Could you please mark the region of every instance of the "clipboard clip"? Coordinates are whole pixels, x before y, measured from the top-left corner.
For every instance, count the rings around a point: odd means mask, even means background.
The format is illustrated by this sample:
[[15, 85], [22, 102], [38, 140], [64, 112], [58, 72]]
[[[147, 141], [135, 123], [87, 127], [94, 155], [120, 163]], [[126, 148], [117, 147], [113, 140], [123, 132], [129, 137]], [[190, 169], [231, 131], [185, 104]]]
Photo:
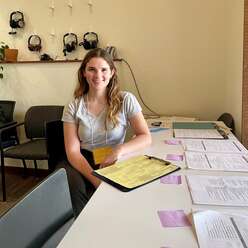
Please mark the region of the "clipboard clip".
[[152, 160], [153, 159], [159, 161], [163, 163], [167, 166], [171, 164], [172, 163], [166, 160], [161, 159], [153, 156], [145, 155], [148, 159]]

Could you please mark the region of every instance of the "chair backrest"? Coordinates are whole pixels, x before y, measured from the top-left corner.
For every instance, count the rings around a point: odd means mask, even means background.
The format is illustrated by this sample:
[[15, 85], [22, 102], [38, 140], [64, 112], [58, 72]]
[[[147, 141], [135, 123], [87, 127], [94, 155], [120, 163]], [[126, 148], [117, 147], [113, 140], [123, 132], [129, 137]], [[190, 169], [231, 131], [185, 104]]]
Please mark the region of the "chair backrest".
[[62, 117], [64, 106], [46, 105], [42, 106], [33, 106], [28, 109], [25, 115], [24, 125], [25, 127], [26, 137], [30, 139], [37, 138], [45, 138], [45, 130], [46, 122], [52, 121], [55, 120], [60, 120]]
[[65, 160], [67, 159], [65, 150], [64, 141], [63, 127], [63, 123], [60, 119], [55, 121], [47, 122], [46, 125], [46, 130], [47, 150], [48, 155], [49, 153], [49, 158], [48, 165], [50, 170], [54, 170], [56, 166], [60, 161]]
[[230, 113], [224, 113], [222, 114], [221, 114], [219, 118], [216, 120], [221, 121], [223, 121], [227, 127], [231, 128], [233, 133], [235, 133], [235, 124], [234, 119]]
[[0, 218], [0, 243], [1, 247], [21, 248], [28, 247], [40, 247], [48, 240], [52, 237], [54, 233], [64, 225], [67, 221], [73, 217], [73, 213], [70, 195], [65, 169], [59, 169], [49, 176], [30, 192], [13, 207]]
[[13, 115], [16, 101], [15, 103], [15, 101], [5, 100], [0, 100], [0, 122], [5, 123], [7, 123], [13, 121]]

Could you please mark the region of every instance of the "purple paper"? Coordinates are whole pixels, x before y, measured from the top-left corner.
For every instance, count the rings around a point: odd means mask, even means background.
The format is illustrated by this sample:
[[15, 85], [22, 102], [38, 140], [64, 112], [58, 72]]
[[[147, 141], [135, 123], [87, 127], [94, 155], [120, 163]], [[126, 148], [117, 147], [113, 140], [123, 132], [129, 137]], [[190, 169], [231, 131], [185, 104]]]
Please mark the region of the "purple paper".
[[167, 140], [163, 141], [166, 143], [164, 144], [171, 145], [181, 145], [181, 141], [179, 140], [175, 140], [177, 139], [173, 140]]
[[182, 161], [183, 159], [183, 155], [171, 154], [167, 154], [166, 157], [167, 160], [178, 161]]
[[191, 225], [186, 215], [183, 210], [173, 210], [171, 211], [158, 211], [158, 216], [159, 214], [160, 221], [163, 227], [180, 227], [191, 226]]
[[180, 184], [182, 183], [181, 178], [181, 176], [179, 175], [169, 175], [162, 177], [160, 180], [161, 183], [166, 184]]

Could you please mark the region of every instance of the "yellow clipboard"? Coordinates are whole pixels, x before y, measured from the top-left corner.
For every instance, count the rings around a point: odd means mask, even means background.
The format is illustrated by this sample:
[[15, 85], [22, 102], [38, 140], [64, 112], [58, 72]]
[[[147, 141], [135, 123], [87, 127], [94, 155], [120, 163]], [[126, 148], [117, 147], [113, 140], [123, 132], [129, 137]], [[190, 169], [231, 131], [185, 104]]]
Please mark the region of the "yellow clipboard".
[[137, 156], [124, 161], [118, 162], [108, 167], [107, 167], [93, 171], [93, 174], [102, 180], [114, 186], [122, 191], [129, 191], [153, 181], [161, 177], [169, 174], [180, 169], [181, 168], [173, 164], [168, 161], [151, 156], [141, 155], [142, 156]]

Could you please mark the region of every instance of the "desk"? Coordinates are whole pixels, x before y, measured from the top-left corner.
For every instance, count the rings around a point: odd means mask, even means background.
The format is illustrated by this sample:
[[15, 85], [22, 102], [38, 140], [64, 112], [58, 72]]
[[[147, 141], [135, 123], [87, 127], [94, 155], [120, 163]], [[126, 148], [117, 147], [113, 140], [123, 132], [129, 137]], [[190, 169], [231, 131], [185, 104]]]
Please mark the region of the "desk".
[[[191, 199], [184, 176], [182, 176], [182, 185], [177, 185], [161, 184], [158, 180], [127, 193], [118, 190], [105, 183], [101, 184], [85, 208], [75, 222], [58, 247], [63, 248], [72, 247], [101, 248], [158, 248], [163, 247], [180, 248], [185, 247], [190, 248], [194, 248], [198, 247], [196, 237], [191, 227], [163, 228], [158, 217], [157, 210], [184, 210], [186, 214], [190, 213], [193, 207], [199, 208], [192, 205]], [[164, 145], [164, 139], [172, 137], [172, 131], [169, 130], [152, 133], [153, 139], [153, 145], [141, 153], [153, 155], [163, 158], [165, 158], [166, 153], [171, 153], [182, 154], [183, 150], [181, 146], [175, 145]], [[183, 175], [190, 174], [209, 174], [218, 175], [218, 172], [213, 173], [183, 169], [175, 173]], [[178, 164], [185, 168], [184, 162], [175, 162]], [[248, 211], [248, 208], [235, 208], [235, 211], [239, 209]], [[231, 210], [234, 208], [225, 207], [225, 210]], [[202, 209], [207, 208], [211, 208], [203, 205]], [[210, 207], [213, 209], [218, 209], [218, 207]], [[227, 173], [219, 172], [222, 175]], [[235, 138], [232, 134], [230, 138]]]

